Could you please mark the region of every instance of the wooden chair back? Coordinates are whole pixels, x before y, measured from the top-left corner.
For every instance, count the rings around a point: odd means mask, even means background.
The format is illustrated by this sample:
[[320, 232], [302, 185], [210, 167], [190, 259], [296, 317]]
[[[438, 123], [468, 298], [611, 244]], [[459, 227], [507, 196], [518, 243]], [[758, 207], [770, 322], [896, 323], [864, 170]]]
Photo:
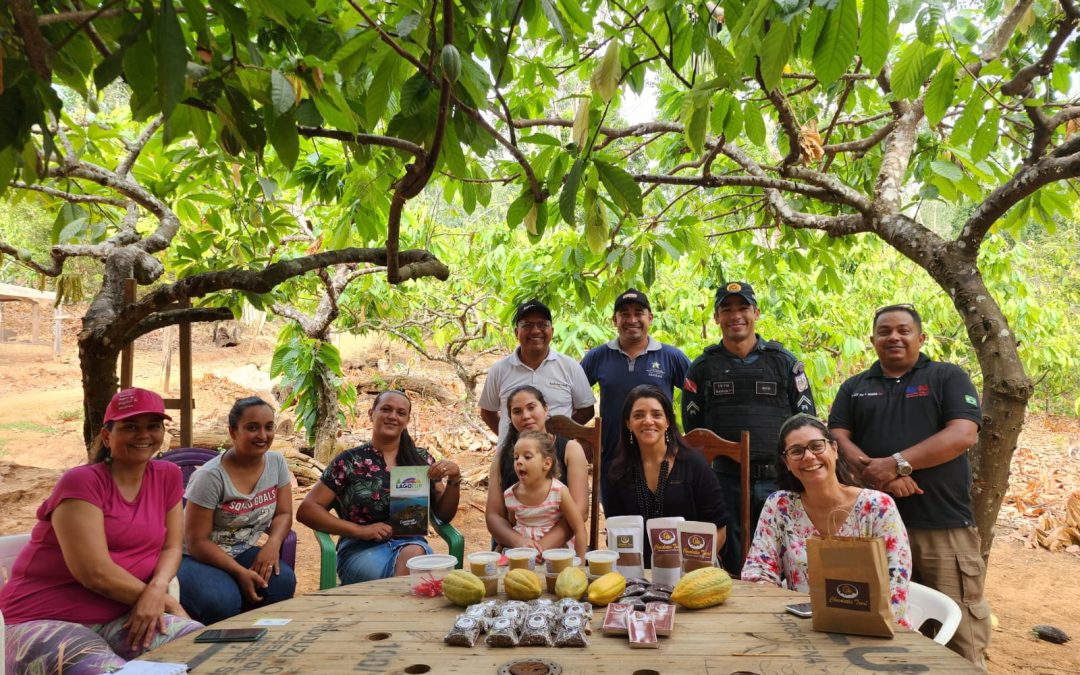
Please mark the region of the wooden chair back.
[[[738, 463], [740, 468], [740, 497], [739, 511], [741, 515], [742, 539], [742, 553], [744, 560], [748, 552], [754, 533], [750, 528], [751, 511], [750, 506], [750, 437], [748, 431], [743, 431], [739, 442], [729, 441], [720, 437], [711, 430], [703, 428], [697, 428], [685, 433], [684, 438], [688, 445], [699, 450], [711, 464], [716, 457], [726, 457]], [[735, 505], [727, 505], [731, 508]]]
[[546, 428], [550, 433], [578, 441], [582, 446], [591, 468], [591, 483], [589, 513], [589, 550], [595, 550], [598, 545], [599, 517], [599, 496], [601, 481], [601, 418], [596, 417], [592, 425], [587, 426], [579, 424], [567, 416], [555, 415], [547, 419]]

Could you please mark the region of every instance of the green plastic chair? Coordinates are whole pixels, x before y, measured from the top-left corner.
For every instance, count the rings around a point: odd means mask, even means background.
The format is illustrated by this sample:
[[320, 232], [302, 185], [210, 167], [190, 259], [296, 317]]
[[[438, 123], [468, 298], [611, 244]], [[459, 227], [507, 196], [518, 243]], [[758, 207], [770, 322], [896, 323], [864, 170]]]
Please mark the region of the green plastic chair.
[[[336, 552], [336, 546], [330, 534], [316, 530], [315, 534], [320, 546], [320, 590], [337, 587], [338, 583], [336, 572], [337, 557]], [[441, 521], [432, 513], [431, 520], [440, 537], [447, 542], [450, 555], [456, 557], [456, 569], [462, 569], [464, 557], [464, 536], [452, 525]]]

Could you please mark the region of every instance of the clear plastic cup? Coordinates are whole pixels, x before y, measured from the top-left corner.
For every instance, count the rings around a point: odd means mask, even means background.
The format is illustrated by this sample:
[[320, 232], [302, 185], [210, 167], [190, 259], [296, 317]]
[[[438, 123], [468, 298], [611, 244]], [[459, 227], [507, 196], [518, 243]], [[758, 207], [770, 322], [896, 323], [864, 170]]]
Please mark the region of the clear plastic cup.
[[475, 575], [482, 578], [498, 575], [498, 561], [500, 557], [499, 553], [487, 551], [469, 553], [466, 557], [471, 572]]
[[600, 576], [612, 572], [615, 561], [618, 559], [619, 555], [616, 551], [608, 550], [596, 550], [587, 552], [585, 557], [591, 575]]
[[557, 574], [572, 565], [574, 557], [574, 550], [567, 548], [557, 548], [548, 550], [543, 553], [547, 573], [552, 574]]
[[443, 554], [433, 554], [414, 557], [405, 562], [410, 573], [410, 588], [414, 595], [429, 597], [442, 594], [440, 581], [451, 572], [456, 564], [457, 560], [454, 556]]
[[536, 558], [539, 552], [535, 549], [530, 547], [511, 548], [505, 552], [509, 562], [509, 569], [525, 569], [534, 570]]

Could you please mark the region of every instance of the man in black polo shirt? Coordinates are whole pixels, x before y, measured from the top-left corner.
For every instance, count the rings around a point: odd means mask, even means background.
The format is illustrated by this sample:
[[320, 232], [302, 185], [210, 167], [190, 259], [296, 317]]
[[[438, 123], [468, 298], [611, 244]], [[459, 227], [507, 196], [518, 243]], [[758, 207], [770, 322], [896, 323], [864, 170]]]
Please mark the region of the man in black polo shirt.
[[980, 537], [975, 525], [970, 493], [972, 478], [966, 450], [977, 441], [982, 418], [975, 388], [967, 374], [955, 365], [933, 361], [919, 352], [925, 340], [919, 314], [911, 305], [892, 305], [876, 311], [871, 339], [879, 360], [866, 371], [846, 380], [840, 387], [829, 417], [829, 426], [846, 457], [866, 485], [892, 493], [907, 528], [912, 550], [913, 580], [936, 589], [951, 597], [962, 608], [963, 619], [949, 647], [985, 670], [985, 652], [990, 636], [990, 609], [982, 594], [986, 566], [980, 552]]
[[777, 489], [775, 465], [779, 430], [783, 422], [794, 413], [816, 414], [814, 400], [802, 363], [778, 342], [761, 338], [755, 331], [756, 321], [761, 315], [753, 288], [745, 282], [728, 282], [718, 289], [714, 305], [714, 319], [721, 329], [721, 342], [707, 348], [691, 365], [682, 388], [683, 423], [685, 431], [704, 426], [727, 440], [738, 441], [743, 430], [749, 431], [751, 450], [751, 509], [750, 532], [741, 533], [739, 466], [728, 458], [717, 458], [715, 465], [726, 503], [731, 505], [732, 518], [722, 556], [723, 566], [735, 577], [742, 569], [742, 539], [752, 537], [765, 500]]

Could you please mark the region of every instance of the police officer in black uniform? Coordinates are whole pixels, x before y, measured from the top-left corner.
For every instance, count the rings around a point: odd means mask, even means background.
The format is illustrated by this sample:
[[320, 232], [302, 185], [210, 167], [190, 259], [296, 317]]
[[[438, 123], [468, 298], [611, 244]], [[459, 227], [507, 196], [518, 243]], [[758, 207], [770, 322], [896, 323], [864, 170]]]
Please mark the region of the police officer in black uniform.
[[775, 462], [779, 430], [783, 422], [794, 413], [816, 414], [815, 405], [803, 364], [777, 341], [766, 341], [756, 334], [755, 325], [760, 313], [753, 288], [745, 282], [728, 282], [717, 290], [713, 317], [723, 333], [721, 342], [708, 348], [690, 365], [683, 388], [682, 406], [684, 430], [706, 427], [727, 440], [738, 441], [744, 429], [750, 432], [751, 532], [740, 532], [741, 514], [737, 513], [740, 497], [739, 466], [728, 458], [717, 458], [715, 465], [727, 504], [735, 505], [722, 556], [724, 567], [735, 576], [742, 568], [742, 537], [752, 537], [765, 500], [777, 488]]

